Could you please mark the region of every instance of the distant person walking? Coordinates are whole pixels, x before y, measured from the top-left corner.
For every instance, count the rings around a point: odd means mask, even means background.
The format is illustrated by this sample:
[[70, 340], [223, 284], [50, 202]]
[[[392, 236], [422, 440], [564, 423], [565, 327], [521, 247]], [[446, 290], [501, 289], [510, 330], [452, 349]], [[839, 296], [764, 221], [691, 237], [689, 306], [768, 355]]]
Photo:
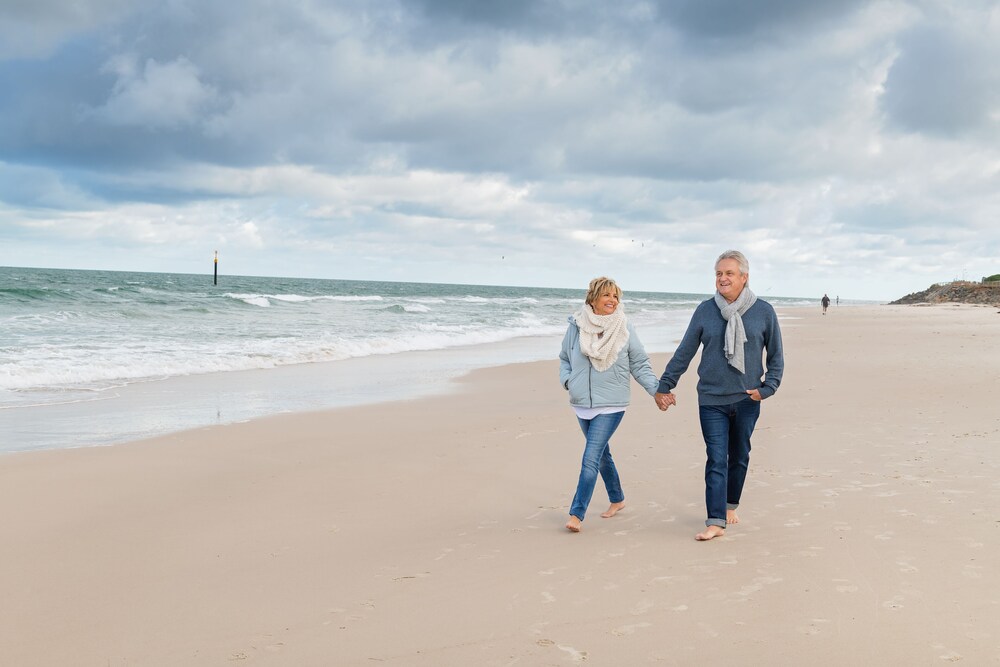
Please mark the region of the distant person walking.
[[836, 305], [839, 306], [839, 295], [837, 295], [836, 298]]
[[[676, 401], [672, 391], [701, 347], [697, 387], [701, 428], [706, 447], [705, 492], [707, 515], [706, 530], [694, 536], [701, 542], [724, 535], [727, 524], [737, 524], [740, 518], [736, 514], [748, 469], [751, 446], [750, 439], [760, 414], [761, 402], [775, 393], [781, 381], [784, 367], [782, 341], [776, 313], [770, 304], [757, 298], [749, 287], [749, 263], [742, 253], [732, 250], [722, 253], [715, 264], [716, 295], [698, 306], [679, 345], [661, 376], [655, 399], [659, 408], [665, 410]], [[766, 351], [766, 374], [762, 359]]]
[[830, 298], [825, 293], [821, 300], [823, 312], [824, 316], [826, 314], [828, 306], [830, 305]]
[[600, 277], [591, 280], [582, 308], [570, 317], [560, 354], [560, 381], [569, 394], [569, 400], [585, 437], [585, 444], [580, 473], [566, 528], [573, 532], [579, 532], [594, 491], [598, 475], [603, 479], [611, 504], [601, 517], [611, 518], [626, 505], [618, 473], [610, 449], [610, 439], [621, 422], [630, 400], [630, 375], [651, 395], [655, 395], [658, 384], [648, 356], [633, 326], [627, 319], [621, 305], [622, 291], [611, 278]]

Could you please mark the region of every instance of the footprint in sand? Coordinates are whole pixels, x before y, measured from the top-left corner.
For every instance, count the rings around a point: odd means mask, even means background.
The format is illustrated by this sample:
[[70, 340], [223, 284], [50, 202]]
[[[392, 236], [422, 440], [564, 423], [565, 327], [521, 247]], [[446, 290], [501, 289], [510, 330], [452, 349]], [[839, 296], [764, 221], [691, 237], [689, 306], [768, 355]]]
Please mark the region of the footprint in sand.
[[983, 567], [978, 565], [965, 565], [962, 574], [967, 577], [971, 578], [978, 579], [982, 578], [982, 573]]
[[894, 610], [898, 610], [903, 608], [902, 602], [903, 598], [899, 596], [896, 596], [884, 602], [883, 602], [882, 606], [887, 609]]
[[752, 583], [741, 588], [737, 595], [745, 597], [757, 592], [763, 589], [765, 585], [768, 585], [781, 582], [783, 579], [779, 577], [759, 577], [754, 579]]
[[654, 603], [648, 600], [642, 600], [639, 602], [629, 610], [631, 614], [635, 615], [639, 615], [644, 613], [653, 607]]
[[586, 661], [588, 655], [586, 651], [581, 651], [569, 646], [558, 645], [557, 647], [562, 651], [569, 653], [570, 657], [573, 662], [579, 662]]
[[[551, 623], [546, 621], [542, 621], [533, 625], [529, 627], [530, 632], [535, 635], [542, 634], [543, 629]], [[548, 642], [547, 646], [555, 643], [550, 640], [546, 639], [541, 639], [536, 642], [540, 645], [547, 645], [542, 642]]]
[[829, 619], [823, 619], [811, 619], [810, 624], [804, 627], [800, 627], [799, 631], [803, 634], [810, 636], [819, 634], [822, 630], [820, 626], [829, 623]]
[[616, 636], [625, 636], [634, 634], [636, 630], [652, 626], [650, 623], [643, 622], [643, 623], [628, 625], [613, 629], [611, 632]]
[[698, 623], [699, 628], [704, 635], [709, 638], [715, 638], [719, 636], [719, 632], [716, 630], [714, 626], [703, 622]]
[[940, 660], [951, 662], [957, 662], [963, 659], [962, 655], [949, 649], [943, 645], [939, 644], [931, 644], [931, 649], [938, 651], [944, 651], [946, 652], [938, 656]]

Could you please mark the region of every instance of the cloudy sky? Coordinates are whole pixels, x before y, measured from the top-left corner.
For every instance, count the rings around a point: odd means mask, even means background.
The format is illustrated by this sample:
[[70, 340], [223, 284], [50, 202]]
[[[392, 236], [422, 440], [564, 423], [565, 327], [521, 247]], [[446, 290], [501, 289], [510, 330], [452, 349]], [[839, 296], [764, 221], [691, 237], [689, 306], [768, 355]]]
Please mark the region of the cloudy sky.
[[1000, 7], [996, 1], [607, 0], [287, 0], [4, 0], [0, 19], [0, 265], [211, 273], [212, 251], [219, 250], [221, 274], [578, 287], [597, 274], [613, 275], [627, 290], [708, 292], [715, 256], [733, 246], [750, 256], [752, 284], [759, 294], [890, 300], [940, 281], [1000, 273]]

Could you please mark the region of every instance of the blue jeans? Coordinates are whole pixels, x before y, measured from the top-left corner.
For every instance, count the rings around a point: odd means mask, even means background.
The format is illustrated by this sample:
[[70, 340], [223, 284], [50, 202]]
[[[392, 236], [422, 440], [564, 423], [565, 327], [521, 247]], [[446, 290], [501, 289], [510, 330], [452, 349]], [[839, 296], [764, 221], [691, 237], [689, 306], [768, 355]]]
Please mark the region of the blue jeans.
[[702, 431], [706, 446], [707, 461], [705, 471], [706, 500], [707, 514], [706, 526], [726, 527], [726, 510], [738, 507], [748, 468], [751, 448], [750, 439], [760, 413], [760, 402], [747, 398], [731, 405], [699, 405], [699, 414]]
[[598, 474], [602, 477], [611, 503], [623, 502], [624, 498], [617, 470], [611, 455], [609, 440], [619, 425], [624, 415], [624, 411], [614, 413], [599, 415], [590, 420], [577, 419], [586, 438], [586, 442], [577, 489], [569, 513], [583, 521], [594, 491]]

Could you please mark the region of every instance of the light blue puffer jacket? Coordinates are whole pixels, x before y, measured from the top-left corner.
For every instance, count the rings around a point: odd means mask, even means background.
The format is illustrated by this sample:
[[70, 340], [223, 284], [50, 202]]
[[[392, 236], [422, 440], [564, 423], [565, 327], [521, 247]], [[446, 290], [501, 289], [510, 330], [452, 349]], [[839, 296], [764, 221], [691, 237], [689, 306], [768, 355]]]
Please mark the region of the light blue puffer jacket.
[[621, 407], [627, 406], [630, 401], [630, 375], [651, 395], [655, 395], [659, 380], [653, 372], [649, 358], [632, 324], [626, 323], [629, 334], [628, 344], [624, 346], [614, 364], [604, 371], [597, 371], [580, 349], [579, 330], [574, 318], [570, 315], [568, 329], [564, 338], [560, 354], [560, 381], [569, 392], [571, 405], [584, 408]]

